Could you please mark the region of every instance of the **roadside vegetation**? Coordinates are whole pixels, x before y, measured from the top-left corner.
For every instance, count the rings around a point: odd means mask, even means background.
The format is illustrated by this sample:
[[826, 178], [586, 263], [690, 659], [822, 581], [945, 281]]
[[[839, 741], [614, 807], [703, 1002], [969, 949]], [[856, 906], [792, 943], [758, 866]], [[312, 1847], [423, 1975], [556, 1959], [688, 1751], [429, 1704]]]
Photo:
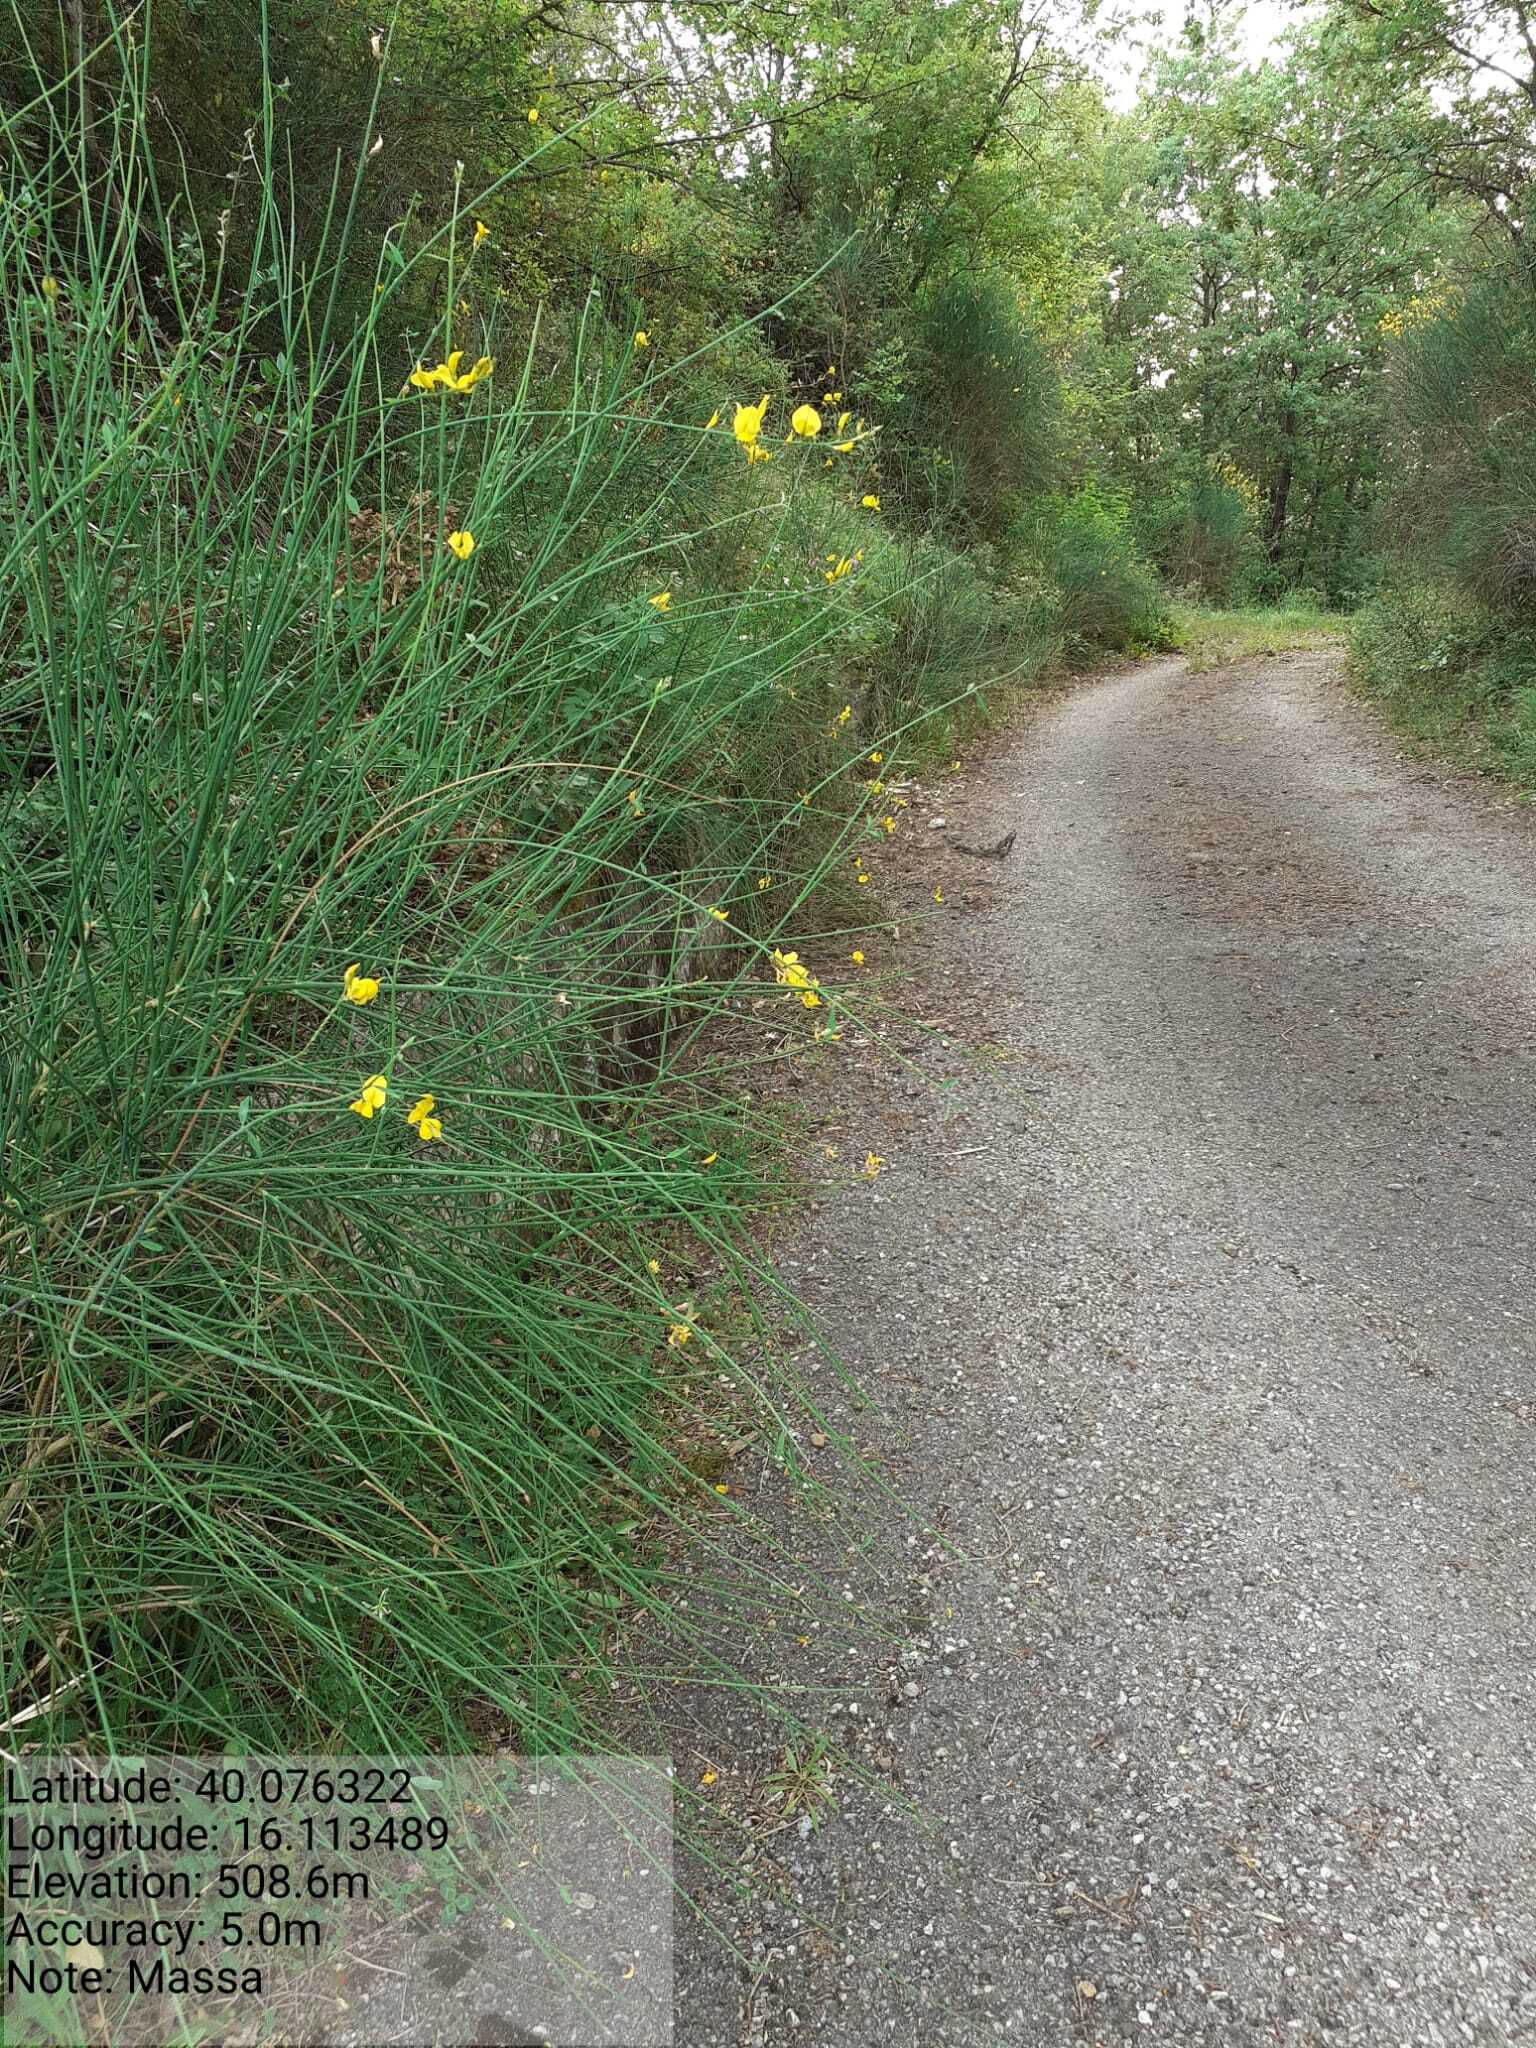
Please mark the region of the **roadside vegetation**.
[[792, 1474], [817, 1403], [776, 1354], [776, 1330], [796, 1323], [752, 1237], [785, 1188], [747, 1043], [839, 1059], [865, 1004], [855, 921], [907, 816], [900, 783], [1049, 673], [1151, 648], [1183, 647], [1195, 665], [1325, 639], [1362, 602], [1356, 664], [1395, 703], [1483, 721], [1502, 760], [1531, 773], [1532, 356], [1529, 281], [1470, 177], [1444, 189], [1405, 169], [1456, 103], [1346, 7], [1297, 32], [1282, 65], [1245, 71], [1220, 8], [1153, 64], [1134, 114], [1105, 103], [1088, 17], [1041, 20], [1005, 0], [545, 5], [412, 6], [381, 23], [350, 9], [76, 0], [42, 14], [9, 1], [0, 69], [0, 464], [0, 1123], [0, 1519], [6, 1731], [94, 1744], [419, 1749], [473, 1742], [485, 1716], [532, 1748], [591, 1735], [617, 1618], [644, 1608], [674, 1632], [679, 1669], [710, 1669], [709, 1556], [743, 1512], [704, 1422], [721, 1410]]
[[1297, 649], [1325, 647], [1339, 643], [1348, 632], [1347, 620], [1315, 603], [1294, 601], [1242, 610], [1213, 609], [1177, 603], [1172, 609], [1169, 633], [1170, 644], [1185, 656], [1191, 672], [1199, 673], [1230, 662]]

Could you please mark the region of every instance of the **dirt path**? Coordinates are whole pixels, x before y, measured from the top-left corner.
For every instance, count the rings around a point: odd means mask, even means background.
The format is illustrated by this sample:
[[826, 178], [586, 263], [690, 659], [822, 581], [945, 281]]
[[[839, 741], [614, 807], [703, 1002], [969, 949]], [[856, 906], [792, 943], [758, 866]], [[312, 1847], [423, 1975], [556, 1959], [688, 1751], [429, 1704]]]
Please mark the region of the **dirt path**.
[[[1337, 683], [1333, 656], [1307, 654], [1191, 676], [1159, 660], [1061, 699], [945, 802], [962, 837], [1019, 832], [1010, 862], [992, 870], [945, 855], [946, 915], [933, 936], [961, 1004], [983, 1002], [1006, 1059], [935, 1057], [931, 1083], [900, 1078], [830, 1110], [848, 1154], [883, 1153], [887, 1170], [811, 1219], [785, 1266], [888, 1413], [890, 1475], [966, 1554], [913, 1543], [890, 1607], [913, 1631], [899, 1654], [813, 1643], [828, 1731], [928, 1817], [914, 1829], [857, 1786], [820, 1830], [771, 1844], [783, 1889], [734, 1919], [746, 1965], [689, 1936], [680, 1954], [679, 2048], [796, 2044], [1369, 2043], [1372, 2048], [1536, 2040], [1536, 821], [1450, 773], [1405, 763]], [[752, 1735], [707, 1709], [695, 1733], [728, 1784], [752, 1772]]]

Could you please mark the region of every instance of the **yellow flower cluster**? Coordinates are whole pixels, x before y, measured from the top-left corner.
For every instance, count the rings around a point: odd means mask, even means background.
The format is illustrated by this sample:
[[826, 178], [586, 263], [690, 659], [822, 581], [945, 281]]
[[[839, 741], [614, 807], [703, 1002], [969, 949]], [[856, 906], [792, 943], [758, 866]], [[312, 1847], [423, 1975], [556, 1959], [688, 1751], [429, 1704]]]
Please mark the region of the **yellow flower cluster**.
[[429, 370], [419, 363], [408, 379], [411, 386], [425, 392], [440, 390], [466, 393], [494, 373], [494, 358], [481, 356], [469, 370], [461, 373], [458, 368], [463, 355], [463, 350], [453, 350], [444, 362]]
[[774, 948], [772, 959], [777, 983], [797, 993], [804, 1007], [815, 1008], [820, 1005], [819, 983], [799, 960], [797, 952], [784, 952]]
[[[351, 1112], [368, 1121], [386, 1106], [389, 1082], [383, 1071], [366, 1076], [361, 1084], [359, 1095], [347, 1105]], [[360, 1007], [373, 1002], [381, 991], [379, 979], [359, 974], [359, 963], [353, 962], [345, 968], [343, 978], [343, 998]], [[435, 1100], [431, 1094], [423, 1094], [407, 1114], [407, 1123], [416, 1129], [422, 1142], [429, 1142], [441, 1137], [443, 1127], [440, 1119], [434, 1114]]]
[[1261, 496], [1257, 483], [1235, 463], [1229, 460], [1217, 460], [1212, 463], [1212, 473], [1216, 481], [1239, 499], [1249, 520], [1257, 522], [1261, 508]]
[[1453, 304], [1453, 295], [1450, 287], [1442, 282], [1424, 294], [1417, 295], [1401, 308], [1390, 311], [1379, 322], [1380, 331], [1393, 338], [1400, 338], [1406, 333], [1428, 325], [1445, 315]]
[[[749, 463], [773, 460], [771, 453], [761, 446], [761, 437], [770, 405], [770, 394], [764, 393], [756, 405], [737, 404], [734, 411], [733, 436], [743, 448]], [[798, 439], [809, 442], [820, 436], [824, 423], [824, 412], [812, 403], [802, 402], [791, 413], [785, 446]], [[850, 453], [868, 432], [861, 418], [852, 437], [836, 441], [833, 445], [837, 453]], [[828, 411], [843, 397], [842, 391], [830, 391], [820, 396], [820, 406]], [[836, 416], [836, 434], [844, 435], [852, 414], [843, 409]], [[717, 423], [719, 415], [714, 413], [706, 426], [711, 428]], [[825, 466], [832, 466], [830, 456]]]

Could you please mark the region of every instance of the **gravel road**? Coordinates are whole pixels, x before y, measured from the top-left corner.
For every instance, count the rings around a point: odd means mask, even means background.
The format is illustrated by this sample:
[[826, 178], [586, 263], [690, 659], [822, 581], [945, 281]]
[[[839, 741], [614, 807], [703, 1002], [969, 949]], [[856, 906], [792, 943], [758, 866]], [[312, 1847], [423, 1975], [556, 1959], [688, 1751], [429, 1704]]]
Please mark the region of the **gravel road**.
[[[1536, 820], [1464, 775], [1404, 759], [1322, 653], [1258, 661], [1195, 676], [1163, 659], [1060, 697], [943, 797], [950, 832], [975, 841], [1018, 830], [1012, 858], [993, 868], [944, 850], [915, 805], [910, 838], [946, 897], [922, 939], [930, 988], [985, 1027], [823, 1111], [845, 1157], [883, 1154], [885, 1171], [820, 1208], [785, 1249], [784, 1268], [882, 1409], [887, 1476], [956, 1547], [910, 1532], [879, 1563], [901, 1642], [817, 1637], [802, 1654], [824, 1727], [872, 1782], [839, 1776], [840, 1807], [808, 1836], [786, 1829], [758, 1857], [767, 1888], [745, 1905], [714, 1899], [740, 1953], [688, 1931], [679, 1953], [679, 2048], [983, 2044], [1536, 2043]], [[728, 1793], [765, 1767], [748, 1715], [705, 1701], [688, 1733]]]

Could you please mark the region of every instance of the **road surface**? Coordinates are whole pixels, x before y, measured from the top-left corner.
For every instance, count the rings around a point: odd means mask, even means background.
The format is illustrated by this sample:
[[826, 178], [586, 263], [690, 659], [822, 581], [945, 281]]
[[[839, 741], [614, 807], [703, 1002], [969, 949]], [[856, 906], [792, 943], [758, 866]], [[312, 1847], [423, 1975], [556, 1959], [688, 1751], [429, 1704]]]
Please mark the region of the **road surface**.
[[[1198, 676], [1162, 659], [1059, 698], [946, 799], [949, 832], [980, 842], [1016, 828], [1013, 856], [994, 869], [942, 854], [946, 910], [921, 941], [953, 1008], [983, 1007], [996, 1059], [973, 1053], [829, 1111], [846, 1155], [883, 1154], [885, 1170], [819, 1210], [786, 1251], [785, 1270], [891, 1419], [888, 1474], [960, 1553], [920, 1538], [897, 1549], [902, 1644], [815, 1644], [822, 1723], [870, 1780], [840, 1777], [841, 1806], [806, 1837], [787, 1829], [763, 1853], [780, 1886], [723, 1912], [740, 1953], [686, 1931], [679, 1950], [679, 2048], [1100, 2043], [1400, 2047], [1536, 2041], [1536, 819], [1465, 776], [1407, 760], [1339, 682], [1336, 654], [1258, 660]], [[705, 1705], [691, 1735], [728, 1787], [755, 1769], [748, 1721]], [[916, 1804], [922, 1825], [895, 1816], [883, 1788]]]

